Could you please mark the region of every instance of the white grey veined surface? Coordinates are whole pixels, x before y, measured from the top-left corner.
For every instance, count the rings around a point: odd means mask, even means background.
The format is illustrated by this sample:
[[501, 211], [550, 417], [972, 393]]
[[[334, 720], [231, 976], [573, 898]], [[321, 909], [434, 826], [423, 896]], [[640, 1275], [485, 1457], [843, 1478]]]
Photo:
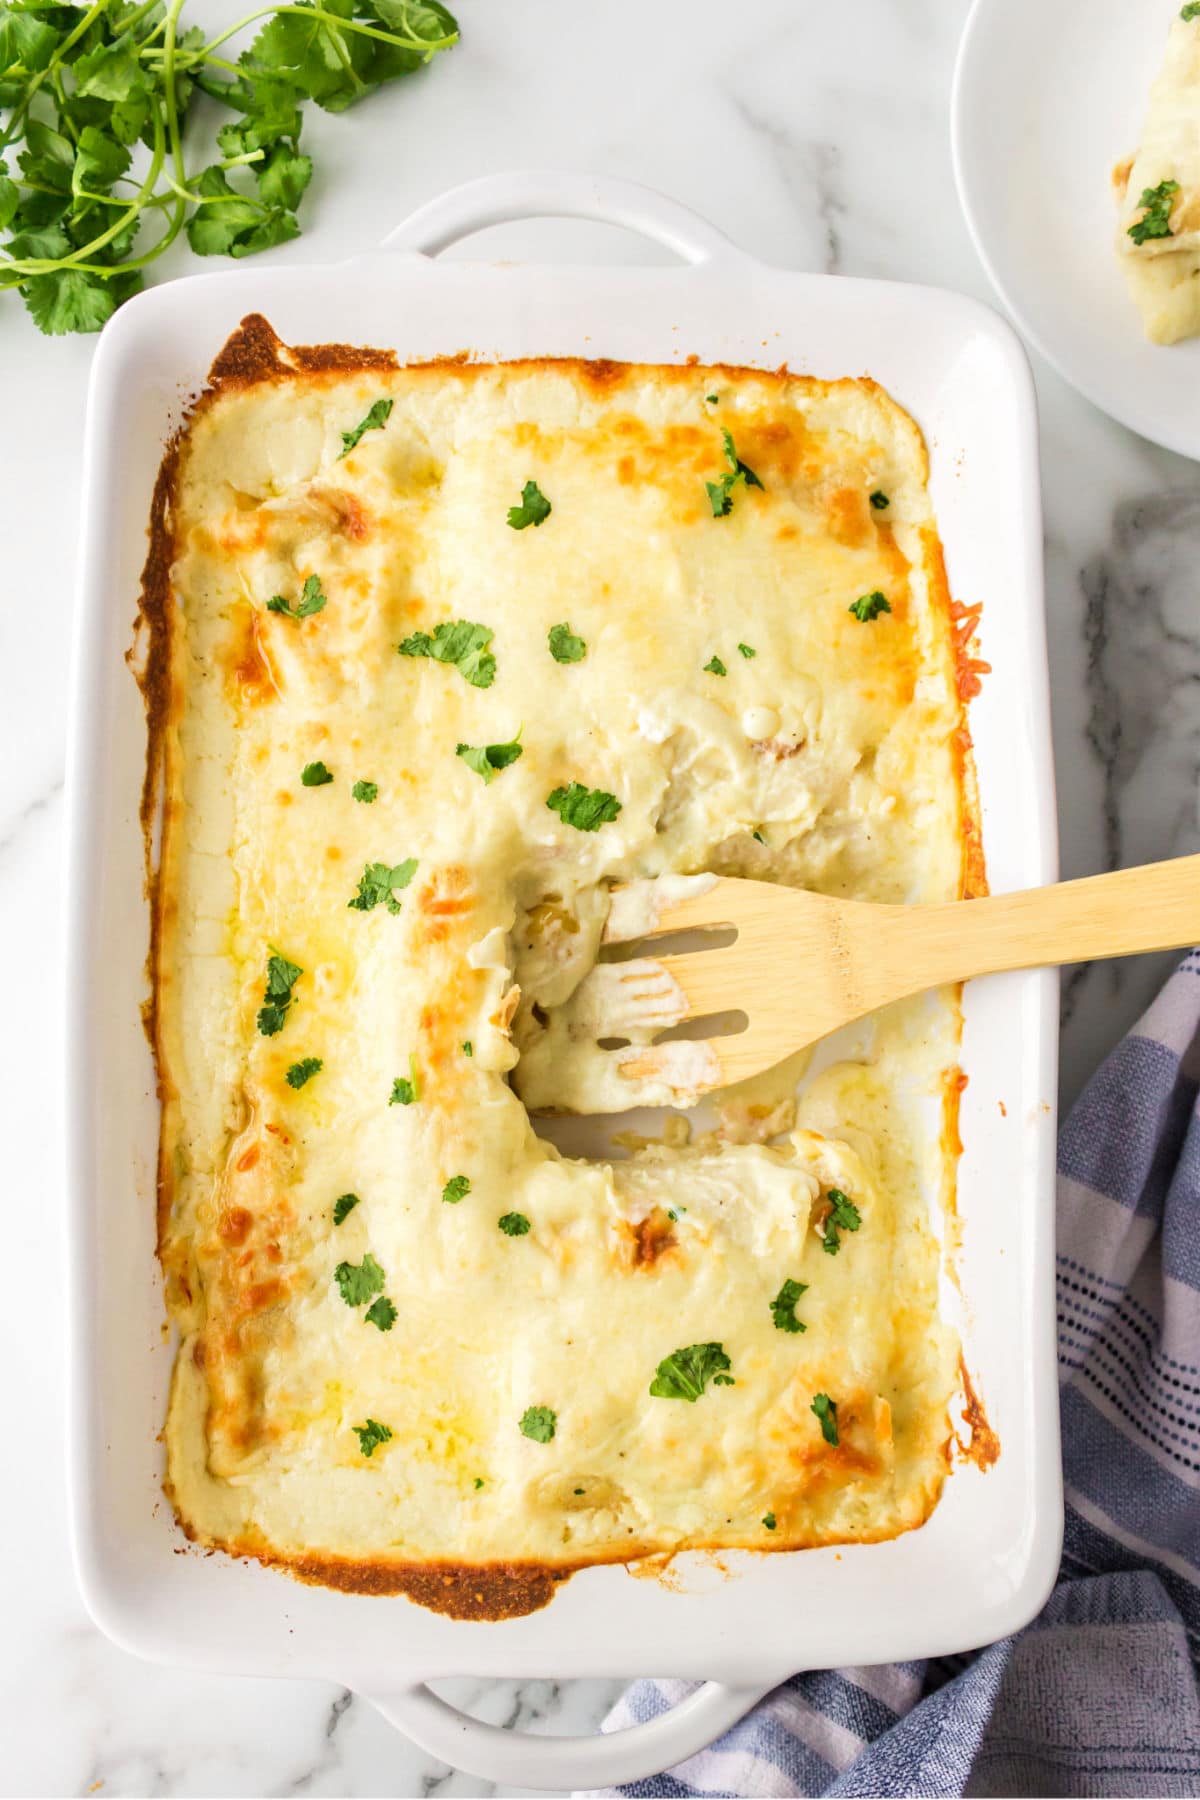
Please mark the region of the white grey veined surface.
[[[1055, 1049], [1053, 976], [1014, 976], [967, 1000], [961, 1201], [965, 1351], [1005, 1450], [990, 1474], [960, 1467], [928, 1527], [885, 1545], [736, 1562], [736, 1578], [714, 1584], [691, 1574], [679, 1594], [607, 1567], [576, 1576], [546, 1612], [500, 1625], [457, 1624], [407, 1605], [290, 1586], [266, 1571], [183, 1554], [157, 1500], [168, 1345], [156, 1345], [160, 1295], [129, 1284], [128, 1269], [151, 1266], [152, 1206], [130, 1207], [130, 1147], [149, 1170], [158, 1123], [139, 1017], [143, 945], [125, 924], [140, 909], [141, 851], [136, 812], [144, 739], [139, 705], [122, 660], [150, 490], [164, 435], [216, 349], [246, 311], [264, 311], [287, 340], [392, 344], [413, 358], [471, 344], [484, 354], [602, 354], [635, 360], [760, 360], [828, 376], [867, 369], [918, 419], [932, 445], [932, 491], [954, 592], [984, 601], [983, 651], [993, 671], [972, 713], [990, 880], [999, 889], [1052, 879], [1055, 858], [1043, 634], [1035, 431], [1028, 371], [1013, 337], [984, 307], [935, 290], [786, 275], [723, 253], [703, 228], [691, 242], [699, 268], [642, 273], [433, 264], [415, 256], [361, 258], [348, 267], [227, 274], [152, 292], [120, 313], [96, 357], [87, 440], [87, 494], [71, 774], [71, 891], [88, 899], [73, 910], [69, 953], [76, 1012], [68, 1074], [73, 1316], [72, 1511], [81, 1577], [92, 1614], [119, 1641], [144, 1654], [213, 1669], [332, 1676], [376, 1697], [418, 1739], [468, 1768], [487, 1774], [494, 1745], [460, 1721], [448, 1723], [411, 1684], [442, 1673], [670, 1673], [718, 1678], [681, 1721], [624, 1754], [619, 1737], [570, 1753], [569, 1771], [539, 1739], [505, 1762], [526, 1779], [594, 1784], [663, 1766], [714, 1735], [759, 1690], [798, 1666], [885, 1660], [951, 1650], [1010, 1631], [1036, 1612], [1056, 1568], [1061, 1516], [1056, 1430], [1050, 1215]], [[659, 235], [654, 195], [579, 178], [521, 176], [478, 192], [474, 218], [620, 209]], [[661, 233], [686, 243], [687, 216], [671, 207]], [[472, 218], [456, 200], [455, 229]]]
[[1110, 172], [1136, 152], [1151, 84], [1161, 64], [1169, 25], [1180, 9], [1175, 0], [1152, 0], [1134, 7], [1112, 0], [976, 0], [960, 45], [952, 105], [952, 143], [959, 196], [976, 249], [999, 295], [1023, 333], [1073, 386], [1114, 418], [1169, 449], [1200, 459], [1200, 337], [1166, 346], [1148, 342], [1115, 248], [1119, 217]]

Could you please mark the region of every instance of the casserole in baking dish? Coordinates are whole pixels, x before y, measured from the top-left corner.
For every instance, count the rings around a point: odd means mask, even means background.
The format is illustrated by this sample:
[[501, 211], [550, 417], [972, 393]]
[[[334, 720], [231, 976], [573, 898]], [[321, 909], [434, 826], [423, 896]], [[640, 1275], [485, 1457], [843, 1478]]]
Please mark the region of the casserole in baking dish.
[[[473, 1772], [520, 1785], [596, 1786], [637, 1777], [689, 1753], [794, 1668], [938, 1654], [1005, 1634], [1033, 1616], [1053, 1577], [1061, 1528], [1052, 1271], [1055, 977], [1046, 971], [969, 984], [963, 994], [961, 1153], [955, 1218], [957, 1286], [939, 1265], [939, 1314], [955, 1332], [1004, 1451], [989, 1472], [955, 1460], [926, 1525], [876, 1543], [821, 1546], [798, 1554], [682, 1553], [666, 1581], [631, 1578], [619, 1563], [583, 1568], [539, 1611], [490, 1623], [450, 1617], [408, 1602], [287, 1581], [259, 1562], [190, 1550], [163, 1498], [163, 1426], [177, 1344], [165, 1331], [155, 1261], [154, 1186], [161, 1111], [139, 1011], [146, 994], [142, 832], [138, 804], [147, 743], [143, 708], [126, 666], [131, 608], [145, 560], [145, 523], [162, 454], [227, 337], [257, 307], [289, 344], [396, 344], [404, 360], [431, 361], [469, 348], [482, 358], [603, 357], [632, 363], [779, 366], [828, 381], [869, 372], [919, 424], [930, 452], [929, 490], [954, 594], [983, 608], [978, 639], [991, 670], [970, 710], [989, 883], [997, 892], [1054, 879], [1054, 823], [1042, 610], [1036, 436], [1029, 372], [1011, 331], [982, 306], [935, 290], [786, 273], [752, 262], [694, 216], [639, 188], [565, 175], [500, 176], [445, 197], [404, 227], [387, 252], [328, 268], [263, 267], [168, 284], [123, 307], [98, 345], [89, 406], [69, 795], [67, 1127], [73, 1377], [68, 1437], [75, 1550], [87, 1605], [108, 1634], [139, 1654], [200, 1668], [334, 1679], [370, 1696], [424, 1746]], [[449, 1712], [418, 1683], [436, 1675], [663, 1674], [716, 1680], [651, 1726], [597, 1741], [515, 1738]], [[621, 219], [680, 252], [691, 268], [545, 267], [431, 260], [428, 254], [480, 224], [540, 211]], [[464, 684], [454, 668], [387, 652], [400, 676]], [[316, 750], [336, 779], [296, 799], [332, 800], [338, 780], [375, 779]], [[563, 1117], [538, 1126], [567, 1149], [597, 1122]], [[525, 758], [506, 769], [479, 794], [500, 795]], [[662, 1400], [686, 1421], [725, 1388], [694, 1404]], [[661, 1137], [662, 1114], [643, 1112], [634, 1129]], [[348, 922], [405, 925], [384, 907]], [[567, 604], [552, 617], [587, 639]], [[548, 663], [547, 675], [578, 674], [588, 666]], [[550, 524], [508, 535], [538, 543]]]
[[[694, 1102], [709, 1045], [667, 1036], [656, 996], [631, 1007], [624, 963], [611, 964], [611, 1017], [597, 1016], [595, 968], [614, 882], [675, 881], [718, 869], [889, 902], [955, 899], [980, 879], [963, 693], [979, 687], [946, 586], [919, 431], [877, 385], [739, 368], [556, 361], [398, 366], [380, 350], [289, 350], [255, 317], [228, 343], [160, 481], [144, 603], [164, 824], [156, 897], [155, 1025], [161, 1089], [160, 1250], [179, 1343], [166, 1436], [168, 1490], [189, 1535], [343, 1587], [403, 1592], [485, 1617], [543, 1605], [557, 1576], [585, 1564], [680, 1550], [870, 1542], [922, 1524], [947, 1469], [958, 1339], [939, 1317], [931, 1201], [953, 1196], [959, 1070], [957, 996], [924, 997], [892, 1009], [795, 1100], [805, 1056], [716, 1095], [716, 1119], [690, 1144], [677, 1118], [625, 1160], [560, 1156], [525, 1110]], [[995, 1435], [976, 1419], [977, 1453], [995, 1458]]]

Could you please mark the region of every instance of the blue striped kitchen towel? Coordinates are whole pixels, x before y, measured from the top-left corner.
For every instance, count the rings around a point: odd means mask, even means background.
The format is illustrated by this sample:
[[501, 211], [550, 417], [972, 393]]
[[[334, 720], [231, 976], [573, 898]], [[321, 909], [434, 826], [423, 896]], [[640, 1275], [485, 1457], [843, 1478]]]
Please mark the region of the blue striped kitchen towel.
[[[1021, 1634], [974, 1653], [941, 1661], [808, 1673], [786, 1682], [720, 1741], [664, 1775], [612, 1791], [646, 1796], [1195, 1796], [1200, 1795], [1200, 1112], [1200, 953], [1193, 952], [1086, 1088], [1060, 1133], [1058, 1198], [1058, 1330], [1066, 1506], [1065, 1542], [1058, 1584], [1042, 1614]], [[685, 1696], [688, 1683], [643, 1681], [632, 1687], [605, 1724], [612, 1730], [649, 1719]]]

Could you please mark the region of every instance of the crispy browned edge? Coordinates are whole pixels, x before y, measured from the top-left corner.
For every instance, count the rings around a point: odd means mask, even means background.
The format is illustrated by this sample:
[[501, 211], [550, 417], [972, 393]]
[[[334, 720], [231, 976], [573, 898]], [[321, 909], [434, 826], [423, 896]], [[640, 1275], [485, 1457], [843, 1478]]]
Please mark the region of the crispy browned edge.
[[[285, 346], [262, 315], [247, 315], [216, 357], [205, 388], [189, 407], [165, 449], [154, 489], [133, 649], [128, 659], [142, 694], [146, 714], [147, 758], [140, 809], [151, 925], [143, 1022], [154, 1056], [160, 1104], [164, 1107], [157, 1172], [157, 1235], [161, 1247], [173, 1196], [164, 1121], [170, 1078], [162, 1049], [157, 1004], [163, 914], [162, 851], [155, 862], [154, 827], [162, 804], [162, 842], [170, 830], [166, 782], [167, 728], [172, 715], [170, 574], [176, 551], [173, 509], [182, 448], [196, 418], [225, 392], [269, 382], [317, 374], [337, 375], [370, 369], [393, 370], [400, 366], [393, 351], [343, 345]], [[545, 1608], [560, 1584], [585, 1567], [638, 1560], [654, 1555], [654, 1547], [635, 1545], [571, 1564], [549, 1565], [530, 1561], [474, 1565], [445, 1561], [410, 1564], [315, 1555], [289, 1558], [247, 1540], [219, 1547], [280, 1569], [300, 1581], [366, 1595], [404, 1595], [422, 1606], [456, 1619], [499, 1622]], [[971, 667], [966, 640], [960, 634], [954, 643], [959, 691], [964, 694], [964, 718], [955, 743], [963, 850], [961, 892], [967, 899], [987, 892], [972, 748], [965, 715], [965, 672]], [[512, 359], [520, 364], [570, 369], [600, 389], [617, 387], [637, 365], [582, 358]], [[939, 542], [931, 533], [925, 547], [930, 590], [951, 620], [954, 612]], [[965, 1367], [960, 1363], [967, 1423], [992, 1447], [988, 1463], [999, 1451]], [[958, 1146], [957, 1110], [961, 1081], [946, 1083], [944, 1140]], [[430, 360], [421, 367], [479, 368], [464, 354]], [[735, 365], [713, 364], [732, 376], [764, 373]], [[855, 1542], [872, 1542], [894, 1534], [856, 1533]], [[190, 1539], [196, 1535], [177, 1510], [177, 1522]], [[695, 358], [675, 370], [682, 377], [689, 373]], [[936, 1501], [936, 1493], [918, 1523], [923, 1523]]]

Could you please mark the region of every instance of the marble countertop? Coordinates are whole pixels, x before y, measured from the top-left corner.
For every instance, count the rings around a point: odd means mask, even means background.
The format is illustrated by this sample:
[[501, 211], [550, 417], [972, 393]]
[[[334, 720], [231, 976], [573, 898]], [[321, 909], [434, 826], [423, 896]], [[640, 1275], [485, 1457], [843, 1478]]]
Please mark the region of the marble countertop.
[[[0, 934], [5, 960], [1, 1095], [9, 1169], [6, 1211], [9, 1266], [0, 1331], [8, 1377], [6, 1479], [0, 1489], [0, 1791], [16, 1794], [465, 1794], [482, 1788], [414, 1750], [366, 1703], [327, 1685], [221, 1679], [141, 1665], [100, 1637], [81, 1608], [67, 1544], [62, 1460], [63, 1362], [59, 1307], [59, 990], [56, 935], [62, 883], [63, 758], [82, 422], [91, 340], [41, 340], [15, 301], [0, 295], [0, 590]], [[554, 164], [636, 177], [691, 204], [760, 257], [786, 267], [930, 282], [991, 298], [955, 203], [948, 136], [949, 83], [966, 0], [864, 0], [850, 8], [762, 0], [751, 10], [705, 0], [571, 7], [558, 0], [459, 0], [464, 42], [435, 69], [367, 103], [351, 122], [318, 115], [307, 129], [320, 154], [302, 242], [271, 256], [333, 259], [369, 245], [417, 204], [454, 182], [507, 166]], [[1064, 874], [1074, 875], [1197, 849], [1197, 774], [1200, 761], [1200, 467], [1152, 447], [1103, 417], [1038, 364], [1046, 512], [1049, 632]], [[1066, 1101], [1149, 998], [1169, 957], [1068, 970], [1063, 989], [1063, 1088]], [[454, 1697], [494, 1719], [585, 1731], [603, 1716], [617, 1683], [454, 1683]], [[608, 229], [547, 223], [509, 232], [504, 254], [659, 260], [653, 252]], [[189, 11], [224, 21], [237, 13], [225, 0], [190, 0]]]

